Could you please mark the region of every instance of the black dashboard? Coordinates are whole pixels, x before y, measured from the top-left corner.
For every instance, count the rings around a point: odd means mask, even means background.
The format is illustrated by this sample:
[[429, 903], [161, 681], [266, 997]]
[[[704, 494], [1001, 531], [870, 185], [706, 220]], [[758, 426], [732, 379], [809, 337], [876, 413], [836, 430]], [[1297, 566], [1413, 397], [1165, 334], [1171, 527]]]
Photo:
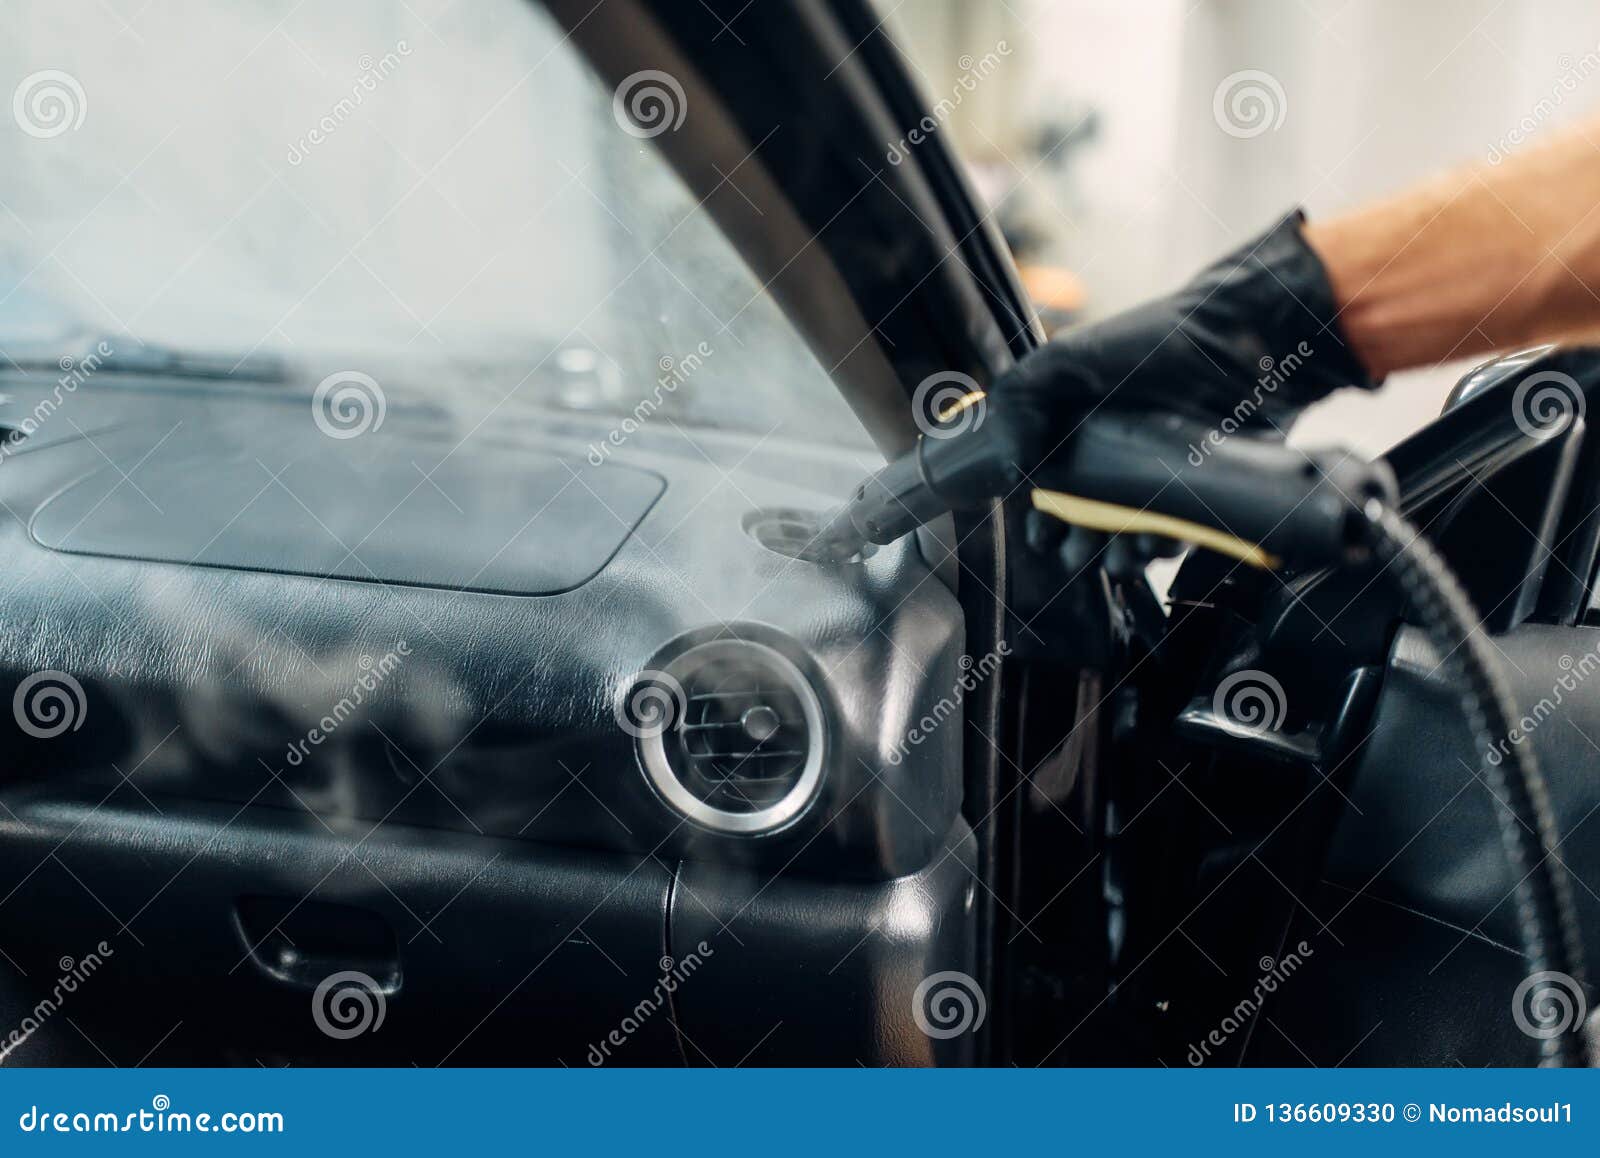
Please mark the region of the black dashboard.
[[[501, 414], [463, 446], [464, 426], [438, 405], [391, 398], [381, 422], [350, 438], [326, 431], [300, 388], [115, 378], [104, 373], [5, 450], [0, 469], [0, 533], [7, 561], [0, 643], [0, 690], [12, 698], [0, 844], [11, 918], [36, 913], [65, 937], [116, 934], [170, 933], [125, 959], [146, 980], [176, 975], [259, 999], [261, 1048], [298, 1058], [317, 1043], [275, 1041], [271, 1009], [352, 953], [404, 994], [424, 1065], [463, 1029], [460, 1006], [511, 987], [542, 1027], [533, 1055], [525, 1033], [470, 1032], [446, 1060], [575, 1061], [646, 971], [702, 942], [717, 946], [720, 982], [697, 986], [682, 1032], [748, 1049], [767, 1027], [746, 1023], [751, 1009], [774, 1009], [774, 1057], [837, 1057], [842, 1039], [865, 1060], [925, 1061], [962, 1046], [915, 1032], [910, 991], [928, 973], [971, 964], [973, 838], [961, 816], [960, 607], [908, 542], [826, 569], [772, 552], [748, 534], [750, 512], [820, 509], [872, 460], [856, 453], [656, 423], [607, 442], [617, 418], [556, 412]], [[693, 735], [651, 733], [655, 697], [674, 698]], [[30, 414], [49, 382], [12, 377], [7, 410]], [[434, 921], [453, 923], [488, 952], [442, 951]], [[682, 1034], [667, 1033], [634, 1062], [688, 1056]], [[279, 960], [267, 951], [293, 927], [300, 931]], [[812, 987], [837, 991], [823, 1019]]]

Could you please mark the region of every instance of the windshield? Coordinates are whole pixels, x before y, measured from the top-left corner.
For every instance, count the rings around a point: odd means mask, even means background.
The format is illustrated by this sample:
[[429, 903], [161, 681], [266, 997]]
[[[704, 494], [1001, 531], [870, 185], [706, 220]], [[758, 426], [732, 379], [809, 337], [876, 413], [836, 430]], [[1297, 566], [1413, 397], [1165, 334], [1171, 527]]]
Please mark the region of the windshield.
[[278, 356], [323, 372], [353, 368], [379, 377], [398, 374], [429, 392], [433, 402], [629, 413], [648, 397], [677, 422], [859, 446], [868, 442], [848, 407], [769, 297], [650, 144], [651, 128], [630, 120], [541, 9], [522, 0], [480, 0], [472, 4], [163, 3], [121, 17], [113, 7], [19, 0], [7, 7], [12, 33], [0, 42], [0, 71], [15, 87], [0, 163], [0, 348], [14, 365], [47, 360], [105, 334], [123, 357], [157, 348], [221, 375]]

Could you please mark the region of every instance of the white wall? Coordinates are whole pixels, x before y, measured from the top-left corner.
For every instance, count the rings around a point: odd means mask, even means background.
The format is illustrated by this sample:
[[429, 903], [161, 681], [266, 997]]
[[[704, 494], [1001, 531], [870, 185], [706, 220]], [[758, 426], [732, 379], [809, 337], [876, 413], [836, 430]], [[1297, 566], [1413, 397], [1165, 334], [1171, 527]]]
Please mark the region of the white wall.
[[[1006, 0], [1015, 15], [1025, 96], [1011, 114], [1025, 121], [1090, 102], [1099, 109], [1100, 135], [1075, 164], [1069, 187], [1042, 170], [1030, 178], [1035, 200], [1059, 228], [1057, 258], [1085, 276], [1094, 313], [1109, 312], [1180, 281], [1206, 260], [1243, 242], [1297, 203], [1314, 215], [1334, 213], [1448, 165], [1483, 160], [1544, 99], [1559, 91], [1560, 101], [1547, 118], [1540, 113], [1536, 136], [1600, 106], [1600, 71], [1559, 89], [1585, 55], [1600, 51], [1600, 5], [1581, 0]], [[1378, 452], [1432, 416], [1461, 366], [1396, 376], [1380, 397], [1340, 397], [1307, 417], [1296, 440], [1345, 443]], [[1247, 139], [1222, 132], [1213, 116], [1213, 97], [1222, 78], [1245, 68], [1265, 71], [1282, 86], [1282, 125]], [[991, 146], [1015, 148], [993, 127], [982, 137], [962, 134], [962, 146], [979, 157]]]

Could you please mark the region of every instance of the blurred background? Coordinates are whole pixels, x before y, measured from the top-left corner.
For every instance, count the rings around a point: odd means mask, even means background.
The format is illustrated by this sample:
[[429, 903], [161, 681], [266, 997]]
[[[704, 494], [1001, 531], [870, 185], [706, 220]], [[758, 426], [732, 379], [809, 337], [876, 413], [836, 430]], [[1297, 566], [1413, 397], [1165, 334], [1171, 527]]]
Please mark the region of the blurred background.
[[[1208, 260], [1242, 243], [1298, 203], [1314, 217], [1330, 215], [1457, 163], [1491, 163], [1600, 108], [1600, 6], [1584, 0], [1002, 0], [879, 0], [879, 8], [933, 106], [948, 97], [944, 123], [1024, 264], [1035, 298], [1054, 306], [1050, 321], [1098, 317], [1182, 281]], [[1394, 376], [1380, 395], [1335, 398], [1304, 416], [1294, 440], [1380, 452], [1436, 414], [1446, 392], [1468, 363]]]

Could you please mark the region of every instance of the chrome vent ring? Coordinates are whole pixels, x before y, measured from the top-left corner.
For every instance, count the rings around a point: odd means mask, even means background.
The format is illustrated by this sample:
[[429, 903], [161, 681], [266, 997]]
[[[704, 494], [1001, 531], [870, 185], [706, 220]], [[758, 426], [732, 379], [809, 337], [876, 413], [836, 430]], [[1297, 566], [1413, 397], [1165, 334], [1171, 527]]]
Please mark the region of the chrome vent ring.
[[666, 685], [672, 718], [636, 733], [640, 761], [654, 789], [670, 807], [698, 825], [723, 833], [753, 835], [779, 829], [796, 818], [815, 796], [824, 768], [826, 723], [822, 705], [809, 680], [795, 663], [773, 647], [745, 639], [720, 639], [692, 646], [622, 689], [626, 702]]

